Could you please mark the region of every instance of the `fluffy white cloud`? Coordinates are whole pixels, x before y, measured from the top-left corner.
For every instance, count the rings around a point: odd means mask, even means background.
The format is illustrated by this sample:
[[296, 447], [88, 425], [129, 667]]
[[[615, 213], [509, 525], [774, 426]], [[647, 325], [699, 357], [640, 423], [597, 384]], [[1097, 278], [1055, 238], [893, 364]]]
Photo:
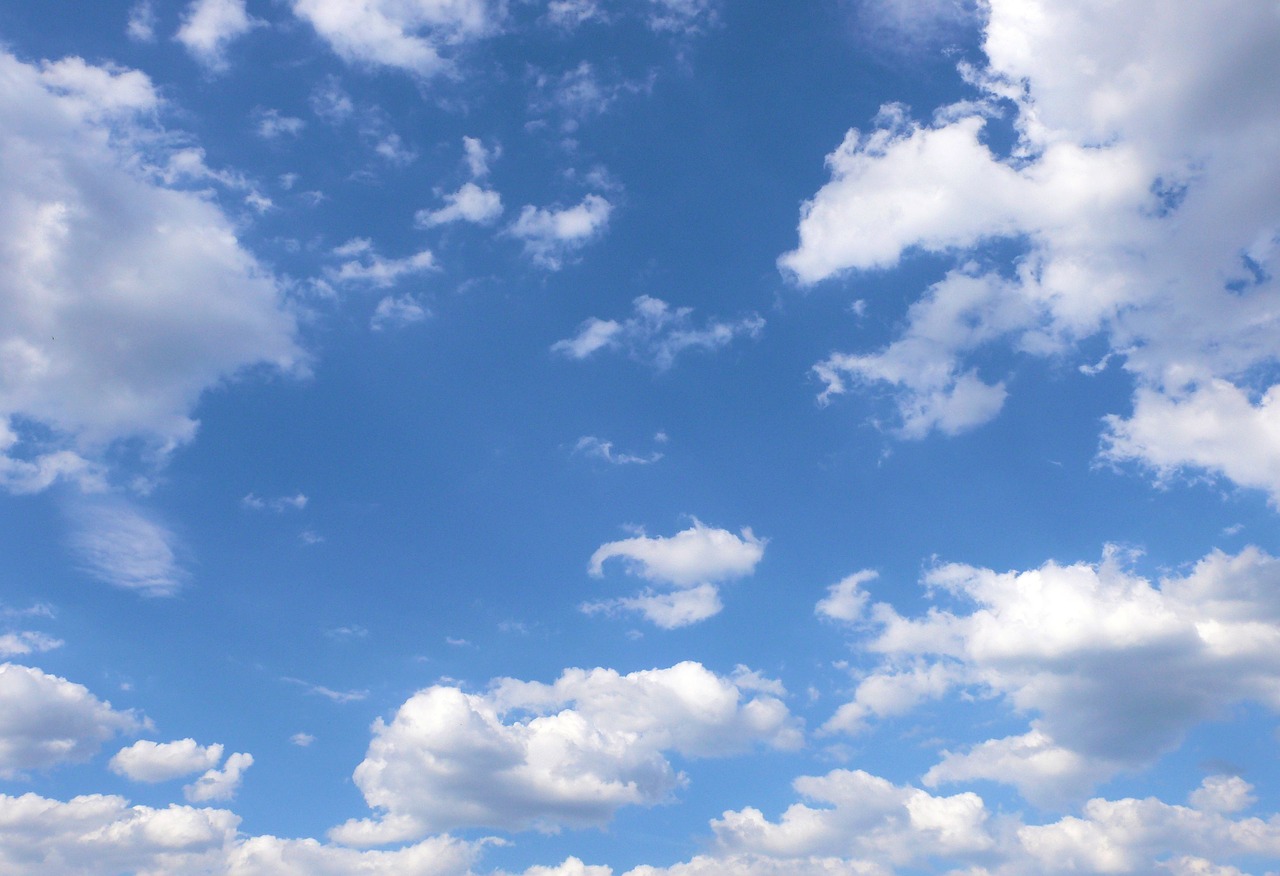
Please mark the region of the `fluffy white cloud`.
[[884, 876], [897, 872], [943, 872], [1006, 876], [1082, 873], [1149, 874], [1159, 872], [1237, 876], [1243, 872], [1228, 862], [1247, 858], [1273, 859], [1280, 846], [1280, 817], [1231, 819], [1228, 812], [1195, 802], [1218, 786], [1231, 786], [1233, 794], [1248, 794], [1249, 786], [1234, 777], [1212, 776], [1193, 795], [1192, 807], [1174, 805], [1155, 799], [1089, 800], [1080, 815], [1041, 825], [1026, 825], [1018, 814], [991, 815], [980, 798], [971, 792], [943, 798], [859, 771], [836, 770], [824, 776], [798, 778], [793, 785], [806, 801], [792, 805], [774, 822], [754, 807], [726, 813], [711, 824], [716, 836], [715, 850], [670, 867], [641, 866], [627, 872], [626, 876]]
[[726, 530], [709, 527], [695, 519], [691, 527], [669, 537], [638, 536], [604, 544], [593, 553], [589, 563], [589, 571], [594, 577], [602, 576], [605, 563], [613, 559], [623, 559], [629, 573], [638, 575], [648, 580], [683, 587], [726, 580], [750, 575], [763, 557], [766, 541], [756, 537], [749, 528], [744, 528], [738, 536]]
[[[940, 565], [927, 573], [924, 582], [931, 592], [958, 597], [973, 608], [966, 612], [933, 608], [923, 616], [907, 619], [882, 602], [853, 616], [874, 629], [864, 646], [883, 661], [861, 679], [853, 698], [825, 725], [828, 732], [856, 732], [874, 717], [905, 713], [917, 703], [962, 688], [999, 696], [1020, 713], [1033, 715], [1028, 733], [979, 743], [963, 751], [948, 751], [924, 779], [930, 784], [981, 778], [1014, 784], [1029, 799], [1051, 804], [1084, 796], [1093, 784], [1121, 770], [1144, 766], [1176, 745], [1190, 728], [1238, 702], [1254, 702], [1280, 712], [1280, 561], [1253, 547], [1233, 556], [1213, 551], [1183, 577], [1170, 576], [1155, 584], [1126, 570], [1122, 557], [1111, 550], [1100, 563], [1063, 566], [1051, 562], [1031, 571], [1001, 573], [959, 564]], [[844, 603], [863, 603], [866, 598], [849, 589], [840, 594]]]
[[780, 700], [769, 694], [748, 695], [730, 680], [716, 675], [697, 663], [622, 675], [610, 669], [567, 669], [553, 685], [500, 678], [486, 694], [469, 694], [455, 687], [435, 686], [419, 692], [402, 705], [390, 722], [376, 721], [369, 751], [354, 777], [377, 818], [348, 822], [330, 832], [336, 841], [354, 845], [374, 845], [414, 838], [432, 831], [465, 826], [552, 830], [565, 826], [601, 825], [621, 806], [660, 804], [687, 780], [667, 759], [668, 752], [691, 757], [723, 756], [744, 751], [759, 743], [791, 748], [801, 741], [798, 725]]
[[212, 70], [222, 70], [226, 68], [225, 49], [229, 43], [249, 32], [258, 22], [247, 14], [245, 0], [192, 0], [184, 16], [182, 25], [175, 36], [193, 57]]
[[92, 757], [103, 743], [117, 734], [134, 732], [146, 726], [146, 722], [133, 712], [114, 710], [108, 702], [99, 700], [83, 686], [31, 667], [6, 663], [0, 665], [0, 777], [8, 779], [63, 763], [81, 762]]
[[[261, 362], [292, 371], [301, 362], [293, 316], [283, 301], [281, 284], [238, 243], [233, 224], [210, 198], [161, 184], [171, 155], [150, 120], [162, 105], [144, 73], [70, 59], [37, 67], [0, 53], [0, 327], [0, 445], [19, 470], [4, 477], [19, 479], [19, 489], [38, 489], [54, 477], [102, 479], [92, 462], [110, 442], [132, 437], [161, 453], [192, 438], [197, 424], [189, 417], [203, 390]], [[34, 441], [25, 424], [39, 424], [52, 432], [53, 440]]]
[[501, 215], [503, 208], [500, 195], [496, 191], [484, 189], [472, 182], [466, 182], [457, 191], [443, 196], [447, 205], [433, 211], [422, 210], [415, 214], [415, 224], [420, 227], [427, 228], [459, 221], [464, 221], [480, 224], [486, 224], [494, 221]]
[[587, 194], [579, 204], [565, 208], [540, 208], [525, 204], [517, 220], [508, 228], [509, 233], [523, 242], [525, 251], [536, 263], [551, 270], [560, 270], [567, 258], [603, 233], [613, 208], [608, 200], [598, 194]]
[[374, 876], [464, 876], [478, 856], [480, 846], [443, 836], [392, 851], [361, 851], [324, 844], [311, 839], [284, 839], [271, 836], [242, 837], [237, 832], [239, 817], [227, 810], [172, 805], [162, 809], [132, 805], [118, 796], [86, 795], [62, 802], [27, 793], [18, 797], [0, 795], [0, 870], [14, 876], [84, 876], [91, 873], [134, 873], [149, 876], [186, 876], [197, 873], [214, 873], [234, 876], [348, 876], [354, 872]]
[[178, 741], [162, 743], [146, 740], [140, 740], [121, 750], [109, 761], [111, 771], [135, 781], [151, 783], [162, 782], [215, 768], [223, 756], [223, 746], [219, 744], [202, 746], [189, 737]]
[[453, 65], [448, 55], [468, 43], [496, 31], [501, 8], [484, 0], [368, 0], [354, 4], [346, 0], [292, 0], [295, 14], [308, 22], [336, 53], [346, 61], [367, 66], [387, 66], [401, 69], [421, 77], [427, 77], [447, 71]]
[[872, 570], [863, 570], [846, 577], [828, 588], [828, 595], [816, 604], [815, 612], [830, 619], [851, 622], [861, 619], [868, 597], [862, 586], [878, 578], [878, 573]]
[[635, 358], [650, 361], [660, 369], [669, 368], [683, 351], [694, 349], [713, 350], [726, 346], [737, 336], [758, 337], [765, 323], [764, 319], [753, 313], [733, 322], [712, 321], [703, 328], [694, 327], [691, 319], [692, 307], [673, 308], [666, 302], [650, 296], [640, 296], [633, 301], [634, 315], [622, 321], [591, 318], [583, 322], [576, 337], [561, 340], [552, 345], [552, 351], [576, 360], [586, 359], [602, 349], [621, 349]]
[[[979, 100], [940, 107], [929, 122], [911, 121], [903, 107], [885, 107], [870, 133], [852, 131], [828, 159], [832, 179], [803, 207], [798, 248], [779, 259], [783, 269], [805, 285], [842, 273], [892, 267], [912, 250], [949, 254], [957, 266], [912, 307], [904, 335], [881, 350], [834, 356], [816, 367], [830, 397], [856, 383], [889, 384], [897, 393], [903, 434], [918, 438], [933, 429], [954, 433], [996, 416], [1005, 395], [999, 376], [975, 371], [974, 353], [996, 344], [1034, 355], [1071, 354], [1085, 337], [1103, 336], [1138, 386], [1133, 416], [1107, 422], [1112, 457], [1145, 461], [1164, 476], [1182, 467], [1202, 469], [1274, 492], [1280, 447], [1273, 429], [1266, 366], [1280, 357], [1276, 279], [1280, 210], [1263, 194], [1280, 188], [1280, 169], [1270, 158], [1280, 146], [1280, 112], [1266, 96], [1280, 64], [1271, 47], [1280, 35], [1280, 20], [1257, 4], [1195, 2], [1175, 10], [1157, 2], [1057, 4], [1042, 0], [994, 0], [985, 6], [985, 68], [961, 70], [978, 89]], [[984, 267], [983, 245], [1008, 240], [1024, 250], [1013, 271], [999, 273]], [[1008, 155], [992, 151], [983, 131], [1008, 111], [1016, 141]]]
[[244, 771], [253, 764], [254, 758], [248, 753], [235, 753], [229, 756], [221, 769], [210, 768], [193, 783], [183, 788], [184, 795], [189, 802], [227, 801], [233, 798], [241, 783]]
[[606, 562], [617, 559], [624, 561], [627, 572], [668, 588], [671, 592], [658, 592], [648, 589], [633, 597], [586, 603], [581, 607], [586, 613], [636, 611], [661, 628], [672, 629], [699, 622], [717, 614], [723, 607], [716, 583], [750, 575], [763, 557], [766, 540], [758, 538], [746, 527], [737, 536], [726, 530], [708, 527], [695, 518], [691, 527], [670, 537], [650, 537], [642, 535], [604, 544], [594, 552], [589, 563], [589, 573], [602, 578]]

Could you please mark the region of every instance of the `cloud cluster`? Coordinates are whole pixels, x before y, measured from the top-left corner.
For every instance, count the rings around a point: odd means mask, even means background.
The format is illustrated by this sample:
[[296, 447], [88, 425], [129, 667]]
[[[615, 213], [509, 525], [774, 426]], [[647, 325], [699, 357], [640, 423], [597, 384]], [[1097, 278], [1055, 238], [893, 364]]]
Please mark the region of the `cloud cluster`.
[[496, 30], [500, 16], [500, 4], [492, 4], [485, 0], [368, 0], [354, 4], [346, 0], [292, 0], [294, 13], [309, 23], [334, 52], [348, 62], [369, 67], [383, 66], [397, 68], [425, 78], [446, 72], [452, 68], [451, 55], [468, 43], [489, 35]]
[[836, 587], [821, 607], [827, 614], [868, 630], [864, 647], [882, 661], [862, 677], [854, 695], [823, 727], [828, 732], [859, 732], [873, 719], [906, 713], [920, 703], [962, 688], [998, 698], [1032, 719], [1027, 733], [979, 742], [964, 750], [950, 751], [924, 777], [928, 785], [984, 778], [1015, 785], [1026, 798], [1048, 805], [1081, 798], [1097, 783], [1122, 770], [1144, 767], [1178, 744], [1186, 731], [1237, 703], [1252, 702], [1280, 712], [1280, 561], [1253, 547], [1233, 556], [1214, 551], [1199, 561], [1188, 575], [1167, 577], [1156, 584], [1127, 570], [1121, 554], [1110, 550], [1100, 563], [1065, 566], [1050, 562], [1034, 570], [1002, 573], [960, 564], [939, 565], [923, 578], [931, 593], [952, 597], [969, 610], [934, 607], [921, 617], [903, 617], [886, 603], [871, 603], [854, 578]]
[[[1158, 2], [1057, 4], [1043, 0], [996, 0], [986, 5], [984, 69], [961, 69], [978, 90], [979, 100], [940, 107], [929, 122], [914, 121], [903, 106], [886, 106], [870, 132], [852, 131], [828, 158], [832, 179], [803, 207], [797, 248], [779, 259], [783, 270], [805, 285], [844, 273], [890, 268], [914, 250], [953, 257], [954, 268], [914, 303], [903, 335], [880, 350], [835, 355], [816, 366], [828, 397], [858, 384], [887, 385], [897, 396], [902, 433], [910, 437], [969, 429], [997, 415], [1006, 394], [1001, 375], [982, 372], [976, 354], [997, 345], [1028, 355], [1070, 355], [1085, 338], [1103, 337], [1137, 384], [1132, 415], [1108, 420], [1105, 447], [1111, 460], [1136, 460], [1167, 476], [1183, 467], [1204, 470], [1280, 495], [1271, 387], [1265, 371], [1280, 356], [1275, 307], [1280, 213], [1267, 193], [1280, 188], [1280, 169], [1270, 158], [1280, 146], [1280, 112], [1268, 95], [1280, 69], [1274, 47], [1280, 24], [1270, 9], [1247, 2], [1189, 4], [1173, 16]], [[1011, 273], [988, 268], [984, 247], [998, 240], [1020, 247], [1023, 253]], [[1014, 144], [1006, 154], [994, 149], [986, 132], [1009, 112]]]
[[636, 596], [583, 604], [582, 608], [586, 613], [635, 611], [662, 629], [672, 629], [690, 625], [714, 616], [723, 608], [717, 583], [750, 575], [763, 557], [766, 540], [756, 537], [749, 528], [744, 528], [738, 536], [727, 530], [709, 527], [694, 519], [691, 527], [669, 537], [651, 537], [643, 535], [604, 544], [593, 553], [589, 565], [590, 575], [603, 578], [605, 564], [613, 559], [623, 561], [627, 573], [641, 577], [663, 588], [657, 591], [649, 587]]
[[714, 350], [726, 346], [738, 336], [756, 338], [766, 322], [754, 312], [734, 322], [712, 321], [702, 328], [696, 328], [691, 320], [692, 308], [686, 307], [672, 308], [666, 301], [645, 295], [635, 299], [633, 303], [634, 315], [621, 321], [590, 318], [583, 323], [575, 337], [561, 340], [552, 345], [552, 351], [576, 360], [585, 359], [602, 350], [615, 349], [624, 351], [635, 358], [651, 362], [659, 369], [669, 369], [681, 353], [691, 349]]
[[1026, 825], [1019, 816], [991, 814], [980, 797], [969, 792], [943, 798], [860, 771], [836, 770], [822, 776], [802, 776], [792, 784], [805, 801], [790, 805], [775, 822], [753, 807], [726, 813], [711, 824], [717, 842], [714, 851], [670, 867], [639, 866], [625, 876], [832, 876], [850, 874], [885, 876], [897, 872], [959, 872], [997, 876], [1083, 873], [1147, 874], [1155, 873], [1241, 875], [1229, 862], [1255, 856], [1272, 860], [1280, 849], [1280, 820], [1231, 816], [1247, 804], [1249, 785], [1234, 777], [1210, 776], [1192, 796], [1192, 806], [1173, 805], [1156, 799], [1091, 799], [1081, 814], [1042, 825]]
[[797, 723], [777, 696], [762, 693], [754, 695], [692, 661], [671, 667], [621, 674], [609, 669], [568, 669], [552, 684], [500, 679], [483, 695], [440, 684], [417, 693], [399, 708], [390, 722], [376, 721], [370, 747], [353, 778], [378, 817], [350, 821], [330, 831], [332, 839], [351, 845], [375, 845], [417, 838], [433, 831], [469, 826], [553, 831], [563, 826], [602, 825], [623, 805], [657, 805], [687, 781], [668, 759], [670, 754], [701, 758], [743, 752], [758, 744], [792, 748], [801, 741]]
[[311, 839], [284, 839], [273, 836], [241, 836], [237, 830], [240, 818], [231, 811], [176, 805], [160, 808], [133, 806], [119, 796], [87, 795], [62, 802], [27, 793], [19, 797], [0, 795], [0, 870], [19, 876], [79, 876], [89, 873], [142, 873], [163, 876], [212, 872], [229, 876], [346, 876], [356, 872], [373, 876], [465, 876], [481, 847], [443, 835], [392, 851], [361, 851], [320, 843]]

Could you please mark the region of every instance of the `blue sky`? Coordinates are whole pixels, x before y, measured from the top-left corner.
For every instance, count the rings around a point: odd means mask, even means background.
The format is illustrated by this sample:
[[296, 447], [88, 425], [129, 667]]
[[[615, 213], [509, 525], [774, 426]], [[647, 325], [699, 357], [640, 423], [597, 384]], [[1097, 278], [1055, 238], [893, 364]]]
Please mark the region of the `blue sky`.
[[1272, 2], [1207, 3], [839, 0], [800, 5], [708, 0], [205, 0], [81, 3], [16, 0], [0, 9], [0, 666], [0, 870], [21, 874], [348, 874], [595, 876], [1275, 872], [1280, 856], [1280, 543], [1280, 400], [1276, 268], [1280, 255], [1280, 19]]

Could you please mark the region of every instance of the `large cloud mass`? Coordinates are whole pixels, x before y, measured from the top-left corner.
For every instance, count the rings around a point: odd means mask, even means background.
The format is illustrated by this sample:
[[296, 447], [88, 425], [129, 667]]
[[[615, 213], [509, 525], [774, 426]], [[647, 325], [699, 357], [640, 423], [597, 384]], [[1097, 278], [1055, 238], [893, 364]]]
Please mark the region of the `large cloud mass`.
[[[886, 383], [896, 391], [902, 431], [908, 437], [970, 429], [996, 415], [1006, 397], [1001, 375], [977, 370], [972, 354], [998, 343], [1035, 355], [1068, 353], [1085, 338], [1102, 334], [1138, 384], [1133, 414], [1108, 421], [1105, 450], [1112, 460], [1137, 460], [1166, 475], [1185, 467], [1208, 470], [1280, 497], [1280, 449], [1266, 368], [1280, 355], [1275, 276], [1280, 238], [1280, 164], [1280, 112], [1272, 94], [1280, 73], [1280, 20], [1271, 4], [1245, 1], [1185, 3], [1170, 15], [1165, 4], [991, 0], [984, 33], [985, 69], [964, 71], [979, 88], [981, 100], [942, 107], [926, 122], [913, 121], [904, 107], [887, 106], [870, 132], [852, 131], [828, 160], [832, 179], [804, 206], [797, 248], [779, 259], [784, 270], [806, 285], [843, 273], [893, 267], [912, 249], [951, 255], [956, 266], [913, 305], [903, 335], [881, 350], [835, 354], [815, 367], [829, 397], [862, 383]], [[1006, 274], [983, 266], [983, 244], [1004, 239], [1024, 248], [1015, 270]], [[986, 134], [994, 119], [1011, 111], [1015, 143], [1007, 155], [993, 149]]]
[[701, 758], [742, 752], [759, 743], [788, 748], [800, 744], [799, 728], [783, 703], [772, 695], [750, 693], [696, 663], [687, 662], [668, 668], [621, 674], [609, 669], [567, 670], [553, 685], [500, 679], [487, 694], [469, 694], [455, 687], [435, 686], [419, 692], [403, 704], [389, 723], [378, 720], [367, 755], [355, 772], [355, 780], [370, 805], [381, 812], [376, 820], [351, 821], [332, 831], [333, 838], [344, 843], [373, 845], [414, 838], [432, 831], [467, 826], [554, 830], [562, 826], [602, 825], [624, 805], [653, 805], [667, 799], [686, 779], [668, 760], [668, 753]]
[[1064, 566], [1051, 562], [1030, 571], [1001, 573], [960, 564], [940, 565], [925, 576], [931, 592], [956, 597], [968, 610], [934, 608], [921, 617], [902, 617], [891, 606], [846, 595], [850, 610], [837, 616], [873, 630], [864, 647], [882, 661], [862, 678], [853, 697], [826, 724], [828, 732], [858, 732], [871, 720], [907, 713], [919, 703], [961, 688], [996, 695], [1033, 720], [1026, 734], [980, 742], [964, 751], [948, 752], [924, 777], [929, 784], [987, 778], [1012, 784], [1033, 801], [1052, 804], [1082, 798], [1094, 784], [1123, 769], [1144, 766], [1175, 746], [1192, 726], [1222, 714], [1232, 704], [1251, 701], [1280, 712], [1280, 560], [1251, 547], [1234, 556], [1214, 551], [1184, 577], [1170, 576], [1156, 584], [1127, 570], [1121, 556], [1111, 551], [1101, 563]]
[[[256, 363], [293, 369], [302, 356], [294, 339], [295, 319], [283, 304], [280, 283], [239, 244], [232, 222], [209, 197], [167, 186], [162, 180], [164, 151], [152, 118], [161, 104], [147, 77], [139, 72], [89, 65], [77, 58], [35, 66], [0, 53], [0, 451], [5, 454], [0, 476], [11, 490], [39, 490], [61, 475], [82, 479], [93, 474], [92, 458], [108, 443], [135, 437], [161, 451], [190, 439], [197, 426], [191, 415], [202, 391]], [[38, 424], [54, 436], [33, 444], [29, 425]]]

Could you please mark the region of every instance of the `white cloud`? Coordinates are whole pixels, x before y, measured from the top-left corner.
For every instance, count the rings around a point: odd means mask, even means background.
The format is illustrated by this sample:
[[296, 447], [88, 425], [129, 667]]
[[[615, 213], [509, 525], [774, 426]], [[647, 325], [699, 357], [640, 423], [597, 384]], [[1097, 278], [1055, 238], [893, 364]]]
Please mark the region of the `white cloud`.
[[536, 86], [542, 94], [532, 102], [534, 109], [544, 111], [556, 111], [566, 116], [565, 129], [569, 131], [575, 130], [578, 124], [587, 118], [605, 113], [618, 98], [626, 94], [646, 93], [652, 89], [653, 79], [632, 81], [628, 80], [604, 81], [590, 62], [583, 61], [577, 67], [558, 76], [540, 74], [536, 81]]
[[472, 182], [466, 182], [457, 191], [443, 196], [447, 205], [434, 211], [420, 210], [415, 215], [415, 223], [418, 227], [427, 228], [459, 221], [464, 221], [480, 224], [487, 224], [496, 220], [504, 212], [500, 195], [496, 191], [484, 189]]
[[[1107, 420], [1110, 457], [1142, 461], [1164, 477], [1181, 468], [1205, 470], [1276, 494], [1280, 436], [1271, 426], [1269, 366], [1280, 357], [1276, 311], [1280, 216], [1264, 193], [1280, 188], [1280, 168], [1270, 158], [1280, 146], [1280, 112], [1269, 98], [1269, 83], [1280, 76], [1280, 58], [1271, 49], [1280, 33], [1276, 16], [1253, 4], [1194, 3], [1176, 10], [1152, 0], [1117, 5], [1095, 0], [1070, 6], [1039, 0], [993, 0], [985, 6], [985, 68], [961, 70], [977, 88], [979, 100], [940, 107], [930, 122], [911, 122], [904, 107], [887, 106], [869, 133], [852, 131], [828, 159], [832, 177], [802, 209], [798, 248], [779, 259], [783, 269], [805, 285], [844, 273], [894, 267], [910, 252], [928, 251], [954, 259], [955, 268], [912, 307], [904, 335], [882, 350], [834, 356], [817, 366], [829, 397], [854, 383], [888, 385], [897, 397], [903, 435], [962, 431], [996, 415], [1005, 397], [1001, 374], [981, 375], [974, 368], [976, 353], [997, 344], [1030, 355], [1074, 355], [1083, 339], [1101, 335], [1135, 381], [1134, 415]], [[1001, 239], [1023, 249], [1013, 270], [999, 273], [984, 267], [984, 245]], [[993, 152], [983, 132], [1009, 111], [1015, 142], [1008, 155]]]
[[[89, 65], [77, 57], [35, 68], [3, 53], [0, 66], [0, 204], [0, 404], [6, 455], [20, 466], [17, 489], [39, 489], [55, 477], [103, 479], [95, 461], [113, 441], [137, 438], [153, 457], [192, 439], [197, 425], [190, 415], [203, 391], [257, 363], [295, 370], [303, 357], [295, 341], [295, 318], [282, 301], [282, 285], [237, 242], [233, 224], [209, 198], [159, 184], [172, 153], [150, 120], [162, 106], [146, 75], [135, 71]], [[27, 421], [47, 428], [53, 435], [35, 443]]]
[[404, 277], [437, 269], [432, 251], [426, 250], [398, 259], [385, 259], [374, 250], [372, 242], [364, 238], [355, 238], [332, 250], [335, 256], [346, 259], [336, 268], [331, 268], [326, 271], [328, 278], [336, 283], [364, 284], [377, 288], [386, 288], [394, 285]]
[[660, 460], [664, 454], [655, 452], [647, 456], [639, 456], [632, 454], [613, 451], [613, 442], [601, 440], [595, 436], [584, 436], [576, 442], [573, 453], [578, 453], [616, 465], [638, 464], [642, 465], [651, 464]]
[[[824, 776], [802, 776], [792, 784], [805, 801], [790, 805], [775, 822], [753, 807], [728, 812], [710, 824], [715, 834], [715, 849], [672, 867], [639, 866], [624, 876], [885, 876], [898, 872], [944, 872], [982, 876], [1020, 876], [1029, 872], [1054, 876], [1076, 873], [1150, 874], [1160, 872], [1238, 876], [1243, 872], [1227, 862], [1242, 859], [1272, 860], [1280, 849], [1280, 821], [1255, 817], [1233, 820], [1226, 812], [1209, 807], [1173, 805], [1154, 799], [1088, 800], [1081, 815], [1041, 825], [1027, 825], [1017, 813], [992, 814], [978, 795], [968, 792], [944, 798], [859, 771], [836, 770]], [[1215, 775], [1191, 797], [1196, 798], [1225, 779]], [[1247, 795], [1250, 789], [1243, 782], [1235, 789]]]
[[639, 536], [604, 544], [593, 553], [589, 563], [589, 573], [597, 577], [603, 576], [605, 563], [615, 558], [624, 561], [627, 572], [651, 581], [679, 587], [689, 587], [704, 583], [712, 583], [750, 575], [763, 557], [766, 541], [755, 536], [749, 528], [744, 528], [738, 536], [726, 530], [709, 527], [695, 519], [691, 527], [670, 537], [655, 537]]
[[551, 270], [559, 270], [570, 256], [603, 233], [613, 206], [601, 195], [589, 194], [577, 205], [566, 208], [538, 208], [531, 205], [524, 206], [519, 216], [509, 229], [509, 233], [523, 242], [525, 251], [536, 263]]
[[179, 562], [176, 549], [177, 540], [171, 531], [123, 501], [84, 500], [75, 505], [72, 511], [73, 532], [70, 545], [78, 556], [85, 572], [100, 581], [149, 596], [169, 596], [177, 592], [189, 577]]
[[815, 611], [821, 615], [838, 621], [853, 622], [861, 619], [869, 596], [860, 587], [878, 578], [878, 573], [872, 570], [862, 570], [846, 577], [839, 582], [828, 587], [828, 595], [816, 604]]
[[501, 145], [495, 145], [492, 149], [485, 147], [480, 139], [464, 135], [463, 142], [466, 161], [473, 179], [479, 179], [488, 175], [490, 168], [490, 162], [501, 155]]
[[647, 22], [654, 31], [667, 32], [696, 33], [706, 24], [714, 22], [717, 18], [719, 0], [648, 0]]
[[308, 747], [317, 740], [314, 735], [303, 732], [294, 733], [290, 738], [290, 743], [300, 747]]
[[164, 743], [140, 740], [121, 750], [110, 759], [109, 769], [134, 781], [152, 783], [162, 782], [215, 768], [222, 757], [224, 747], [220, 744], [202, 746], [190, 738]]
[[[962, 751], [947, 751], [924, 779], [929, 784], [986, 778], [1015, 785], [1026, 798], [1049, 805], [1083, 797], [1093, 785], [1119, 771], [1144, 767], [1175, 746], [1187, 731], [1238, 703], [1251, 702], [1280, 711], [1275, 692], [1280, 674], [1280, 561], [1253, 547], [1233, 556], [1215, 551], [1199, 561], [1188, 575], [1163, 578], [1158, 586], [1126, 569], [1121, 556], [1110, 550], [1101, 563], [1064, 566], [1051, 562], [1031, 571], [1001, 573], [959, 564], [940, 565], [923, 578], [931, 593], [952, 595], [973, 607], [965, 612], [934, 607], [921, 617], [905, 618], [888, 605], [878, 602], [858, 615], [875, 630], [863, 646], [883, 661], [862, 678], [852, 700], [841, 708], [825, 727], [828, 732], [858, 732], [873, 718], [904, 713], [919, 702], [962, 689], [999, 697], [1019, 713], [1032, 716], [1028, 733], [982, 742]], [[841, 596], [852, 603], [866, 600], [849, 587]]]
[[583, 603], [579, 608], [586, 614], [603, 614], [614, 615], [624, 612], [637, 612], [661, 629], [675, 629], [695, 624], [714, 616], [724, 608], [716, 585], [703, 583], [687, 589], [680, 589], [668, 592], [657, 592], [647, 588], [634, 597], [621, 597], [615, 599]]
[[296, 678], [286, 677], [281, 680], [306, 688], [307, 693], [321, 696], [335, 703], [342, 704], [361, 701], [367, 698], [368, 690], [357, 690], [341, 691], [332, 689], [322, 685], [318, 685]]
[[241, 499], [241, 506], [252, 510], [261, 510], [268, 509], [277, 513], [281, 513], [288, 510], [304, 510], [310, 499], [304, 494], [299, 492], [291, 496], [283, 496], [272, 499], [264, 499], [251, 492]]
[[31, 667], [5, 663], [0, 665], [0, 778], [13, 779], [31, 771], [45, 769], [59, 764], [82, 762], [93, 756], [102, 744], [119, 733], [132, 733], [148, 725], [135, 712], [114, 710], [108, 702], [99, 700], [83, 686]]
[[152, 42], [155, 38], [156, 15], [151, 0], [138, 0], [130, 8], [126, 28], [126, 33], [130, 39], [139, 42]]
[[570, 30], [590, 20], [602, 20], [607, 17], [600, 5], [599, 0], [551, 0], [547, 7], [547, 18], [554, 25]]
[[5, 658], [49, 651], [60, 647], [65, 643], [61, 640], [37, 631], [19, 631], [0, 634], [0, 658]]
[[627, 572], [668, 588], [666, 593], [647, 588], [635, 596], [585, 603], [579, 608], [587, 614], [636, 611], [660, 628], [673, 629], [694, 624], [718, 614], [723, 606], [716, 583], [750, 575], [763, 557], [766, 540], [757, 538], [748, 527], [738, 536], [726, 530], [707, 527], [695, 518], [691, 527], [670, 537], [648, 537], [642, 535], [602, 545], [591, 557], [589, 571], [594, 577], [603, 577], [605, 562], [616, 559], [624, 561]]
[[193, 783], [182, 788], [185, 798], [191, 803], [214, 801], [225, 801], [234, 798], [243, 778], [244, 771], [253, 764], [254, 758], [248, 753], [234, 753], [227, 757], [222, 769], [210, 768]]
[[211, 70], [220, 71], [227, 68], [225, 53], [228, 44], [249, 32], [260, 23], [247, 14], [244, 0], [192, 0], [187, 9], [182, 24], [175, 37], [194, 58]]
[[437, 686], [418, 692], [401, 706], [389, 724], [378, 719], [366, 758], [355, 771], [355, 780], [378, 817], [348, 822], [330, 832], [335, 840], [355, 846], [408, 840], [432, 831], [467, 826], [554, 830], [562, 826], [604, 825], [621, 806], [659, 804], [687, 781], [667, 760], [667, 752], [692, 757], [723, 756], [745, 751], [760, 743], [787, 748], [800, 743], [798, 725], [778, 698], [765, 694], [748, 696], [728, 679], [716, 675], [697, 663], [622, 675], [610, 669], [567, 669], [553, 685], [499, 678], [486, 694], [469, 694], [455, 687]]
[[1248, 392], [1226, 380], [1208, 380], [1184, 392], [1171, 394], [1143, 387], [1134, 392], [1134, 410], [1128, 419], [1108, 415], [1102, 457], [1116, 462], [1136, 461], [1152, 469], [1165, 482], [1186, 469], [1206, 471], [1224, 476], [1241, 486], [1266, 490], [1273, 504], [1280, 504], [1280, 386], [1271, 386], [1254, 402]]
[[651, 361], [659, 369], [669, 368], [681, 353], [691, 349], [714, 350], [727, 345], [737, 336], [757, 337], [763, 328], [765, 320], [753, 313], [735, 322], [712, 321], [700, 330], [691, 324], [692, 307], [671, 308], [667, 302], [648, 296], [640, 296], [633, 301], [634, 315], [622, 322], [590, 318], [583, 323], [576, 337], [561, 340], [552, 345], [552, 351], [574, 359], [584, 359], [603, 349], [622, 349], [635, 358]]
[[284, 839], [272, 836], [241, 836], [237, 830], [241, 818], [228, 810], [172, 805], [162, 809], [132, 805], [119, 796], [84, 795], [65, 802], [28, 794], [16, 797], [0, 795], [0, 870], [14, 876], [83, 876], [88, 873], [134, 873], [152, 876], [184, 876], [196, 873], [221, 873], [230, 876], [348, 876], [354, 872], [374, 876], [465, 876], [482, 846], [443, 836], [392, 851], [360, 851], [320, 843], [312, 839]]
[[305, 126], [305, 121], [300, 118], [282, 115], [278, 109], [265, 109], [257, 112], [257, 134], [264, 139], [273, 140], [286, 136], [295, 137], [299, 135]]
[[452, 66], [450, 55], [467, 44], [495, 32], [500, 18], [500, 9], [483, 0], [368, 0], [358, 4], [340, 0], [292, 0], [295, 14], [307, 21], [338, 55], [348, 62], [368, 66], [386, 66], [401, 69], [421, 77], [429, 77], [449, 70]]
[[381, 331], [390, 328], [398, 328], [424, 321], [431, 316], [431, 311], [412, 296], [402, 295], [400, 296], [387, 296], [380, 300], [370, 320], [370, 328], [375, 331]]

